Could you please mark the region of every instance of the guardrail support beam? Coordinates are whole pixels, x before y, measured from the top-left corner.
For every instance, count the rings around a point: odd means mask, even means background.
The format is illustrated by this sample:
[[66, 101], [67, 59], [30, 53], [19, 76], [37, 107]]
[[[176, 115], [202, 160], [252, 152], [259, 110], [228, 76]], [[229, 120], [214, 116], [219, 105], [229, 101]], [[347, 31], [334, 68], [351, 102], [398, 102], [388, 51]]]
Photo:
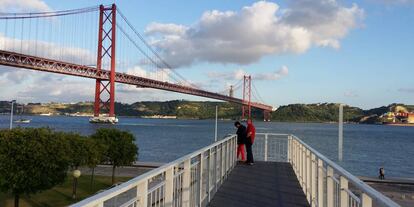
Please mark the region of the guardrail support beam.
[[324, 205], [324, 183], [325, 175], [323, 165], [323, 160], [319, 159], [318, 160], [318, 207], [323, 207]]
[[372, 201], [371, 196], [370, 198], [367, 194], [363, 193], [361, 195], [361, 201], [362, 207], [372, 207]]
[[307, 198], [309, 203], [311, 203], [312, 199], [311, 194], [311, 187], [312, 183], [311, 176], [311, 157], [310, 152], [307, 148], [306, 150], [306, 166], [305, 164], [306, 170], [306, 192]]
[[148, 190], [148, 181], [146, 180], [137, 185], [137, 198], [139, 198], [140, 207], [141, 206], [147, 206]]
[[317, 206], [317, 202], [316, 204], [317, 198], [317, 186], [318, 182], [317, 181], [317, 162], [316, 157], [312, 152], [311, 154], [311, 206]]
[[349, 202], [348, 201], [349, 196], [347, 191], [348, 189], [348, 181], [345, 177], [341, 176], [340, 177], [340, 207], [348, 207]]
[[167, 169], [165, 175], [165, 206], [168, 207], [172, 207], [173, 205], [173, 201], [174, 183], [174, 167], [170, 167], [172, 168]]
[[327, 169], [327, 203], [327, 207], [334, 206], [334, 178], [333, 180], [334, 175], [334, 171], [332, 167], [328, 166]]
[[[190, 205], [190, 193], [191, 175], [191, 159], [189, 159], [184, 161], [184, 166], [183, 175], [182, 194], [182, 206], [185, 207], [189, 207]], [[144, 205], [142, 206], [146, 206], [148, 205]]]

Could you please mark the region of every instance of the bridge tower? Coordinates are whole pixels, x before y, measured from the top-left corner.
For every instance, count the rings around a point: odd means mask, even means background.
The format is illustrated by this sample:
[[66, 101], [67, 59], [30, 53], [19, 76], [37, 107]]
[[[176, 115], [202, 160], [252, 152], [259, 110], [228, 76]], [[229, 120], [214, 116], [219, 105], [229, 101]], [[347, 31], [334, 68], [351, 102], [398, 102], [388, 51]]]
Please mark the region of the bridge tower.
[[[97, 65], [96, 67], [98, 72], [104, 69], [110, 70], [110, 76], [108, 81], [100, 79], [96, 79], [95, 97], [94, 110], [94, 118], [100, 123], [100, 115], [104, 110], [108, 112], [108, 117], [102, 117], [101, 121], [105, 122], [108, 119], [110, 123], [116, 120], [115, 115], [115, 67], [116, 61], [115, 57], [116, 27], [116, 5], [112, 4], [111, 6], [100, 6], [98, 38]], [[109, 60], [110, 65], [109, 66], [110, 68], [102, 68], [104, 60]]]
[[230, 85], [229, 95], [230, 97], [234, 97], [234, 90], [233, 85]]
[[264, 120], [265, 122], [269, 122], [271, 117], [271, 112], [267, 110], [265, 110], [263, 111], [264, 115]]
[[251, 76], [249, 75], [250, 76], [245, 75], [243, 78], [243, 96], [242, 115], [242, 120], [249, 119], [251, 118], [251, 80]]

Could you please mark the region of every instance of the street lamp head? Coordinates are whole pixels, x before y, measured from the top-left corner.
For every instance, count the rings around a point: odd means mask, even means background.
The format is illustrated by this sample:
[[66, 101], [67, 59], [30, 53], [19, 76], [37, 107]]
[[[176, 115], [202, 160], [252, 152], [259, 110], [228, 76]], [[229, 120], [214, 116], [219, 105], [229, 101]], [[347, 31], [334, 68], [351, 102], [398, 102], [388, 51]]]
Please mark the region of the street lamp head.
[[73, 173], [73, 177], [75, 178], [79, 178], [81, 175], [81, 171], [79, 170], [74, 170]]
[[14, 103], [17, 101], [15, 100], [10, 101], [13, 103]]

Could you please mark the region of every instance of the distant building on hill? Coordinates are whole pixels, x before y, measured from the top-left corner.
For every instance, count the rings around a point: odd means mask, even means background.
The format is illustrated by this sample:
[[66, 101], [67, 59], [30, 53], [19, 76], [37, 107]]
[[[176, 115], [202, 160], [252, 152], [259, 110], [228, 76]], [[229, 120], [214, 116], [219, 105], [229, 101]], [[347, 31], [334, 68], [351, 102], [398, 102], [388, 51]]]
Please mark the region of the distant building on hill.
[[407, 123], [414, 124], [414, 113], [410, 113], [409, 115], [408, 113]]

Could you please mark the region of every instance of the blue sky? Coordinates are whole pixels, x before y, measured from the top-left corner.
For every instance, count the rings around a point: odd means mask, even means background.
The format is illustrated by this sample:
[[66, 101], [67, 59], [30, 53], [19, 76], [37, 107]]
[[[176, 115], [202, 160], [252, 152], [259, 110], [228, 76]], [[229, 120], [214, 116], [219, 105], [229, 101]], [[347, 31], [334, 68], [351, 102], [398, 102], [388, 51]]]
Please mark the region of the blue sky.
[[[230, 53], [228, 58], [221, 59], [212, 56], [216, 48], [210, 48], [210, 54], [201, 48], [197, 48], [198, 55], [186, 57], [176, 70], [185, 77], [193, 82], [208, 85], [215, 82], [215, 86], [210, 86], [209, 90], [218, 91], [224, 90], [225, 83], [238, 82], [230, 78], [240, 70], [259, 78], [253, 81], [266, 103], [276, 106], [296, 103], [340, 102], [364, 108], [376, 107], [396, 102], [414, 104], [414, 87], [413, 83], [414, 71], [414, 1], [362, 0], [356, 1], [337, 1], [330, 12], [330, 7], [310, 5], [309, 1], [319, 5], [328, 0], [297, 1], [300, 7], [295, 7], [290, 0], [283, 1], [268, 1], [267, 7], [277, 5], [281, 12], [291, 9], [292, 15], [284, 21], [312, 30], [311, 46], [296, 48], [296, 41], [302, 40], [302, 37], [285, 40], [291, 42], [287, 43], [269, 39], [269, 50], [259, 50], [250, 54], [259, 56], [253, 60], [248, 60], [244, 57], [234, 57]], [[189, 28], [201, 27], [201, 18], [204, 13], [211, 10], [230, 11], [240, 15], [243, 7], [253, 7], [256, 1], [224, 1], [220, 0], [200, 1], [168, 1], [154, 0], [152, 1], [115, 1], [120, 9], [141, 33], [146, 34], [149, 39], [168, 36], [158, 28], [153, 30], [158, 36], [148, 33], [151, 23], [182, 25]], [[0, 99], [9, 99], [17, 97], [28, 102], [93, 100], [93, 93], [80, 95], [67, 93], [43, 94], [35, 90], [47, 90], [47, 88], [29, 87], [35, 81], [24, 81], [7, 83], [12, 76], [7, 72], [0, 75]], [[131, 102], [145, 100], [157, 100], [180, 99], [205, 100], [200, 98], [151, 90], [116, 94], [119, 101]], [[114, 1], [44, 1], [43, 3], [53, 10], [61, 10], [96, 5], [102, 2], [109, 4]], [[300, 15], [304, 12], [313, 12], [313, 8], [326, 13], [317, 14], [317, 18], [324, 18], [329, 28], [320, 28], [318, 19], [306, 21]], [[330, 13], [344, 11], [352, 8], [358, 8], [346, 18], [354, 17], [355, 21], [330, 20]], [[93, 89], [93, 81], [76, 78], [65, 78], [62, 82], [74, 82], [76, 86], [82, 87], [89, 84]], [[157, 45], [167, 54], [174, 49], [164, 45]], [[255, 48], [255, 43], [247, 42], [243, 39], [242, 43], [248, 44], [247, 48]], [[262, 36], [252, 36], [252, 42], [258, 42]], [[202, 32], [220, 31], [206, 27]], [[230, 25], [240, 23], [233, 19], [228, 20]], [[277, 33], [281, 30], [278, 25], [271, 32]], [[327, 39], [338, 41], [335, 43], [325, 43]], [[218, 80], [226, 75], [230, 77], [225, 80]], [[28, 98], [22, 97], [28, 93], [33, 94]], [[193, 39], [193, 44], [203, 40]], [[210, 34], [209, 38], [219, 38]], [[237, 39], [239, 34], [231, 34]], [[337, 33], [343, 28], [347, 31]], [[278, 51], [283, 46], [286, 50]], [[24, 2], [29, 0], [18, 0]]]

